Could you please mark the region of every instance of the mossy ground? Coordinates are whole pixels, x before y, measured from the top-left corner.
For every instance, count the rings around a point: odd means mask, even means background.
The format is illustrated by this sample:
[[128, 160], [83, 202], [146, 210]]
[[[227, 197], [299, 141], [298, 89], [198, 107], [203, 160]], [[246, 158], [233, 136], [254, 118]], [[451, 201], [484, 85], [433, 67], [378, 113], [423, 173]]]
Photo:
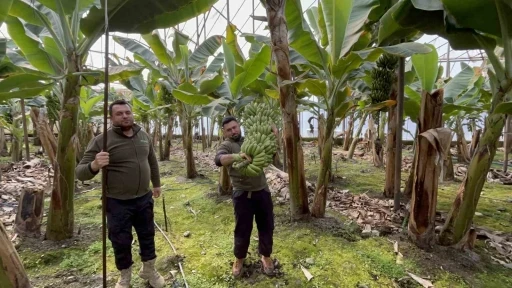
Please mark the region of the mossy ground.
[[[282, 275], [271, 278], [255, 271], [248, 277], [236, 280], [230, 275], [233, 258], [233, 209], [230, 197], [217, 197], [216, 188], [218, 174], [205, 163], [198, 161], [197, 168], [204, 176], [193, 180], [185, 180], [185, 164], [182, 158], [174, 157], [171, 161], [161, 162], [163, 196], [155, 200], [155, 220], [164, 230], [164, 221], [162, 205], [164, 196], [170, 222], [168, 235], [180, 255], [189, 287], [397, 287], [421, 287], [417, 284], [404, 278], [410, 272], [423, 277], [427, 277], [438, 287], [512, 287], [512, 273], [498, 265], [491, 263], [483, 248], [483, 244], [479, 245], [476, 252], [482, 256], [480, 260], [470, 260], [472, 255], [444, 248], [427, 253], [410, 244], [404, 235], [395, 235], [390, 238], [380, 237], [361, 239], [347, 221], [334, 212], [329, 211], [329, 218], [296, 223], [290, 222], [286, 206], [275, 206], [276, 226], [274, 237], [274, 257], [280, 262]], [[101, 283], [101, 213], [100, 190], [95, 190], [77, 195], [75, 218], [81, 233], [72, 239], [58, 243], [36, 240], [24, 240], [19, 250], [25, 266], [36, 287], [99, 287]], [[509, 186], [487, 183], [477, 210], [484, 215], [475, 217], [475, 225], [512, 233], [511, 220], [512, 203], [506, 201], [512, 197]], [[364, 160], [338, 161], [337, 179], [333, 184], [356, 193], [380, 194], [384, 183], [384, 170], [372, 167], [371, 162]], [[177, 270], [174, 252], [161, 234], [157, 231], [156, 240], [158, 257], [157, 265], [168, 280], [168, 287], [181, 287], [171, 284], [170, 270]], [[448, 211], [459, 183], [441, 184], [439, 191], [438, 210]], [[118, 275], [115, 268], [112, 248], [107, 241], [109, 284], [113, 285]], [[132, 248], [135, 264], [133, 287], [145, 287], [143, 281], [136, 276], [140, 263], [137, 243]], [[256, 263], [259, 259], [257, 252], [257, 231], [254, 227], [248, 263]], [[306, 157], [306, 172], [308, 180], [315, 182], [318, 164]], [[398, 241], [401, 252], [404, 256], [404, 264], [396, 264], [392, 241]], [[300, 264], [308, 269], [314, 277], [309, 283], [300, 268]], [[189, 238], [182, 235], [186, 231], [190, 231]], [[499, 207], [506, 208], [505, 212], [498, 212]], [[178, 283], [182, 283], [182, 277], [178, 275]], [[100, 176], [93, 181], [100, 182]]]

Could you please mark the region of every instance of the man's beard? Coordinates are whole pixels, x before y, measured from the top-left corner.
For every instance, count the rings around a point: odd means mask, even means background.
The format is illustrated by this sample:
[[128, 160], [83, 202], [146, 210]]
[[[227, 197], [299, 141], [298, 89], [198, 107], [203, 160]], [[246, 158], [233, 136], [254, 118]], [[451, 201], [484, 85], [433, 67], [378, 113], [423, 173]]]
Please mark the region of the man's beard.
[[237, 142], [241, 139], [241, 135], [239, 134], [235, 135], [232, 135], [230, 138], [236, 142]]
[[123, 123], [123, 121], [118, 122], [120, 123], [116, 123], [113, 125], [118, 127], [121, 128], [122, 131], [128, 131], [132, 129], [133, 127], [134, 122], [132, 121], [128, 121], [131, 123], [127, 124]]

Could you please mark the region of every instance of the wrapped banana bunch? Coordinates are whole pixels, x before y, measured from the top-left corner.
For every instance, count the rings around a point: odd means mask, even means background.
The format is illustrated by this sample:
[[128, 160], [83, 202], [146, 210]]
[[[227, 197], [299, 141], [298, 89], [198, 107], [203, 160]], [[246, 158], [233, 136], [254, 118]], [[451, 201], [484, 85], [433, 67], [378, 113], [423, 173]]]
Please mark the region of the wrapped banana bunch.
[[243, 118], [243, 124], [246, 136], [241, 148], [241, 152], [251, 157], [252, 162], [245, 160], [234, 164], [234, 168], [239, 170], [243, 176], [255, 177], [263, 173], [263, 169], [273, 162], [273, 157], [277, 149], [277, 140], [272, 130], [272, 125], [278, 124], [279, 114], [271, 107], [265, 103], [255, 103], [253, 102], [245, 107]]

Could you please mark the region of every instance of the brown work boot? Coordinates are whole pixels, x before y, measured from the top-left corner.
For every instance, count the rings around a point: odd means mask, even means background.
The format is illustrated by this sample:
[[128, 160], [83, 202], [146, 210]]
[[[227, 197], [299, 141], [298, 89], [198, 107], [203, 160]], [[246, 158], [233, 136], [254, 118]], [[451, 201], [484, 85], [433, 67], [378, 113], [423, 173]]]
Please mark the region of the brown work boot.
[[154, 259], [149, 261], [143, 262], [143, 266], [141, 268], [139, 272], [139, 276], [144, 280], [148, 280], [150, 285], [155, 288], [160, 288], [164, 287], [165, 283], [164, 278], [159, 274], [155, 268], [155, 266], [156, 258]]
[[129, 288], [130, 286], [132, 270], [132, 266], [128, 268], [123, 270], [120, 270], [120, 279], [119, 277], [117, 284], [116, 282], [115, 288]]
[[239, 277], [242, 273], [243, 266], [244, 260], [245, 259], [238, 259], [238, 258], [234, 261], [232, 269], [232, 273], [234, 277]]
[[263, 270], [264, 274], [271, 275], [275, 274], [274, 273], [274, 265], [272, 259], [269, 257], [262, 256], [261, 260], [263, 265]]

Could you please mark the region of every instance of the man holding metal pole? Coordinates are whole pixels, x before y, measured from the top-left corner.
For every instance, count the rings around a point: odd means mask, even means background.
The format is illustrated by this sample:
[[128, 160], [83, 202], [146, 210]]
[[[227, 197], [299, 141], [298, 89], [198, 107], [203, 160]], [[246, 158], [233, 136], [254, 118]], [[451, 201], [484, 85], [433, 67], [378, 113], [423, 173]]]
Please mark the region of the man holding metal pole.
[[[253, 226], [253, 219], [255, 218], [258, 230], [259, 238], [259, 252], [262, 256], [263, 272], [268, 275], [274, 274], [274, 264], [270, 257], [272, 252], [274, 223], [273, 205], [265, 174], [263, 173], [255, 177], [250, 177], [242, 176], [240, 172], [231, 165], [236, 161], [242, 159], [246, 159], [252, 161], [249, 156], [244, 153], [240, 153], [243, 141], [241, 134], [240, 127], [236, 118], [232, 116], [229, 116], [224, 118], [221, 124], [223, 135], [227, 138], [219, 147], [215, 159], [216, 166], [226, 166], [233, 185], [233, 202], [235, 214], [234, 249], [235, 260], [232, 269], [233, 276], [237, 277], [241, 275], [244, 261], [247, 255], [250, 242], [250, 238]], [[277, 134], [277, 129], [273, 127], [274, 134]]]
[[[153, 197], [158, 198], [161, 194], [159, 169], [151, 139], [135, 122], [130, 105], [125, 100], [117, 100], [109, 105], [109, 112], [113, 127], [107, 131], [107, 143], [108, 151], [102, 151], [103, 134], [97, 136], [89, 144], [83, 158], [75, 170], [77, 178], [82, 181], [90, 180], [105, 166], [107, 173], [106, 211], [108, 226], [108, 236], [114, 249], [116, 268], [122, 272], [115, 288], [130, 288], [133, 261], [132, 260], [131, 247], [133, 239], [132, 232], [134, 226], [139, 242], [141, 259], [143, 263], [138, 275], [143, 279], [148, 280], [152, 287], [159, 288], [164, 287], [164, 279], [155, 269], [156, 254], [154, 238], [155, 234], [153, 209], [154, 205]], [[153, 185], [153, 192], [149, 186], [150, 180]]]

